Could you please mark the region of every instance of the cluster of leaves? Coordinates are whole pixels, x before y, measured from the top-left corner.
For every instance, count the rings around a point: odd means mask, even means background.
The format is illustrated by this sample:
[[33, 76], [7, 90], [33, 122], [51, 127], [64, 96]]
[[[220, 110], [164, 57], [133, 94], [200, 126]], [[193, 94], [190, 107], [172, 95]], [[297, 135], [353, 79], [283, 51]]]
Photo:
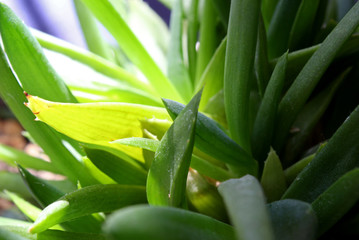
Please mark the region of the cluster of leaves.
[[[0, 96], [23, 126], [30, 141], [37, 143], [50, 158], [50, 162], [30, 156], [9, 147], [0, 145], [0, 158], [11, 165], [18, 166], [20, 175], [1, 171], [0, 189], [5, 189], [2, 196], [12, 200], [30, 222], [0, 217], [0, 239], [223, 239], [313, 239], [327, 236], [358, 236], [359, 162], [359, 101], [355, 97], [358, 91], [359, 4], [354, 1], [318, 0], [173, 0], [161, 1], [172, 10], [170, 31], [159, 17], [142, 1], [74, 0], [89, 52], [55, 38], [29, 28], [4, 4], [0, 3], [0, 31], [2, 42], [0, 49]], [[32, 175], [27, 169], [42, 170], [65, 176], [63, 181], [48, 181]], [[110, 46], [97, 30], [99, 21], [112, 35], [119, 45]]]

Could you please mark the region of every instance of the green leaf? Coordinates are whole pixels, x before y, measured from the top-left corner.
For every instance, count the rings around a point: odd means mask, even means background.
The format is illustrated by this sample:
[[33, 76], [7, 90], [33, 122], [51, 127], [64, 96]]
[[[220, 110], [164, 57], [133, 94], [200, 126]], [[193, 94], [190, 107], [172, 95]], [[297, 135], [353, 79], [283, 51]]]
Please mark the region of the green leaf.
[[320, 0], [305, 0], [301, 2], [291, 29], [289, 37], [288, 49], [297, 49], [306, 45], [311, 38], [311, 34], [312, 32], [313, 26], [319, 5]]
[[253, 129], [251, 141], [252, 141], [252, 151], [255, 158], [262, 164], [269, 150], [274, 132], [275, 119], [277, 112], [277, 108], [279, 104], [282, 93], [282, 89], [284, 84], [287, 61], [287, 53], [285, 53], [277, 63], [264, 94], [263, 98], [257, 113], [254, 124]]
[[82, 32], [87, 44], [88, 49], [92, 52], [106, 59], [110, 60], [114, 58], [112, 54], [112, 50], [106, 42], [100, 32], [98, 28], [97, 23], [94, 17], [91, 13], [83, 4], [80, 0], [75, 0], [73, 1], [78, 18], [79, 22], [81, 26]]
[[147, 118], [170, 119], [164, 109], [142, 105], [122, 103], [99, 103], [77, 104], [69, 104], [52, 102], [36, 97], [28, 95], [28, 106], [38, 118], [58, 131], [78, 141], [110, 147], [114, 147], [143, 162], [143, 158], [141, 149], [130, 147], [111, 144], [109, 142], [122, 138], [135, 137], [142, 137], [142, 132], [141, 125], [139, 120]]
[[228, 222], [228, 219], [223, 201], [223, 200], [219, 194], [217, 189], [215, 185], [217, 183], [210, 179], [209, 179], [199, 173], [193, 169], [190, 169], [188, 174], [187, 183], [187, 195], [188, 199], [198, 212], [214, 218], [223, 222]]
[[316, 232], [317, 226], [317, 217], [310, 204], [300, 201], [292, 199], [287, 199], [274, 202], [268, 205], [269, 210], [275, 236], [275, 239], [280, 240], [284, 240], [288, 239], [295, 240], [314, 240]]
[[142, 203], [146, 203], [146, 197], [145, 188], [141, 186], [110, 184], [108, 185], [95, 185], [83, 188], [67, 194], [55, 202], [46, 207], [35, 222], [28, 230], [32, 233], [38, 233], [43, 231], [56, 224], [64, 222], [84, 216], [94, 213], [103, 212], [109, 212], [129, 205]]
[[182, 53], [182, 34], [183, 10], [182, 6], [183, 4], [181, 0], [175, 0], [172, 8], [170, 25], [171, 35], [169, 46], [168, 55], [168, 77], [171, 81], [173, 85], [177, 88], [182, 95], [183, 99], [189, 101], [192, 95], [193, 89], [191, 81], [188, 70], [185, 65]]
[[342, 176], [325, 191], [318, 198], [313, 201], [312, 206], [318, 217], [319, 227], [317, 235], [318, 237], [328, 230], [339, 220], [356, 204], [359, 199], [359, 192], [358, 188], [359, 184], [359, 169], [355, 168]]
[[344, 174], [357, 166], [359, 162], [358, 158], [359, 150], [359, 128], [356, 126], [359, 121], [359, 105], [345, 121], [328, 142], [325, 146], [315, 157], [308, 166], [304, 169], [290, 186], [282, 198], [293, 198], [309, 202], [313, 201], [329, 187], [339, 178]]
[[[19, 171], [22, 177], [33, 195], [34, 199], [36, 199], [40, 206], [44, 207], [54, 202], [65, 194], [65, 193], [49, 183], [43, 180], [32, 175], [25, 169], [19, 166]], [[89, 232], [98, 233], [100, 230], [100, 226], [101, 222], [99, 219], [95, 219], [93, 216], [86, 216], [73, 221], [66, 223], [62, 223], [61, 226], [70, 231], [75, 232]]]
[[189, 211], [170, 207], [138, 206], [133, 206], [118, 211], [109, 217], [104, 226], [104, 232], [114, 239], [128, 239], [145, 240], [149, 239], [166, 240], [170, 238], [172, 240], [181, 240], [185, 239], [192, 240], [235, 240], [234, 232], [232, 227], [224, 223], [203, 215]]
[[[257, 162], [237, 144], [224, 133], [213, 120], [200, 113], [199, 113], [196, 125], [195, 142], [195, 146], [202, 151], [207, 154], [221, 161], [232, 165], [241, 168], [241, 173], [237, 173], [244, 175], [248, 173], [256, 175], [257, 173]], [[183, 105], [174, 101], [164, 99], [164, 103], [172, 119], [175, 119], [184, 107]]]
[[186, 188], [186, 181], [194, 144], [195, 130], [199, 103], [201, 96], [201, 92], [199, 92], [181, 112], [163, 137], [156, 153], [148, 174], [147, 183], [147, 196], [148, 200], [151, 205], [157, 205], [179, 207], [184, 207], [186, 204], [185, 194]]
[[106, 240], [105, 236], [103, 234], [83, 233], [78, 233], [62, 231], [54, 230], [47, 230], [45, 231], [37, 234], [37, 240], [61, 240], [65, 239], [78, 240]]
[[[195, 80], [196, 71], [197, 53], [196, 46], [198, 39], [198, 33], [199, 25], [198, 16], [199, 4], [199, 0], [190, 0], [190, 4], [188, 12], [186, 16], [187, 22], [188, 23], [187, 30], [187, 41], [188, 63], [188, 69], [191, 80], [193, 84]], [[202, 99], [201, 102], [203, 100], [203, 96], [202, 95]]]
[[35, 157], [33, 157], [23, 152], [11, 147], [1, 144], [0, 145], [0, 159], [8, 164], [8, 165], [16, 167], [16, 164], [19, 164], [27, 168], [31, 168], [37, 170], [42, 170], [49, 171], [55, 173], [61, 173], [59, 170], [54, 167], [51, 163]]
[[290, 185], [304, 168], [313, 160], [316, 154], [317, 153], [314, 153], [297, 161], [296, 163], [289, 167], [284, 171], [286, 179], [287, 184]]
[[330, 84], [323, 90], [314, 97], [307, 103], [304, 106], [297, 118], [293, 124], [292, 129], [296, 129], [299, 130], [292, 134], [288, 140], [284, 149], [283, 158], [283, 162], [287, 165], [293, 162], [304, 149], [305, 145], [314, 129], [332, 101], [334, 95], [341, 84], [351, 71], [351, 67], [343, 72]]
[[216, 48], [216, 39], [218, 35], [216, 31], [216, 19], [217, 21], [216, 11], [212, 2], [213, 1], [203, 1], [201, 5], [202, 11], [200, 22], [199, 41], [199, 48], [197, 54], [196, 70], [195, 81], [194, 86], [197, 87], [202, 75], [211, 59], [214, 52]]
[[197, 90], [203, 88], [203, 92], [201, 101], [200, 106], [200, 110], [204, 109], [208, 103], [210, 99], [222, 89], [223, 89], [224, 75], [224, 67], [226, 47], [227, 41], [225, 37], [214, 53], [211, 59], [203, 73], [199, 82], [196, 87]]
[[276, 134], [274, 139], [273, 146], [277, 151], [280, 151], [287, 136], [290, 128], [303, 106], [309, 97], [322, 76], [342, 46], [350, 36], [358, 25], [359, 23], [359, 3], [356, 3], [353, 7], [328, 36], [314, 54], [308, 61], [300, 73], [283, 98], [279, 106], [277, 119]]
[[0, 30], [5, 52], [15, 72], [25, 91], [55, 101], [72, 102], [76, 102], [76, 100], [68, 89], [63, 81], [59, 77], [47, 61], [39, 44], [31, 34], [29, 30], [19, 18], [5, 4], [1, 3], [0, 6]]
[[[211, 178], [215, 179], [219, 181], [223, 181], [228, 180], [228, 179], [233, 177], [233, 175], [224, 169], [213, 164], [208, 161], [205, 160], [198, 156], [194, 155], [192, 155], [192, 157], [190, 167], [207, 176]], [[154, 152], [156, 152], [158, 148], [160, 145], [160, 141], [151, 139], [141, 138], [124, 138], [126, 139], [122, 139], [114, 141], [113, 143], [117, 143], [131, 146], [140, 147], [147, 150]]]
[[22, 213], [30, 219], [30, 220], [35, 221], [35, 220], [39, 215], [41, 211], [39, 208], [28, 202], [17, 195], [16, 194], [6, 190], [4, 192], [19, 209]]
[[260, 184], [256, 178], [250, 175], [247, 175], [239, 179], [232, 179], [224, 182], [219, 185], [218, 189], [224, 200], [227, 210], [227, 212], [236, 231], [237, 239], [255, 240], [260, 239], [264, 240], [267, 239], [275, 239], [274, 236], [273, 231], [265, 203], [265, 197], [261, 188]]
[[14, 233], [7, 229], [3, 226], [0, 226], [0, 240], [27, 240], [29, 239], [22, 236], [19, 234]]
[[267, 45], [267, 41], [266, 32], [262, 16], [260, 16], [258, 30], [257, 42], [257, 46], [255, 58], [255, 71], [257, 79], [258, 90], [261, 97], [263, 98], [266, 87], [270, 78], [271, 71], [269, 63]]
[[141, 70], [158, 93], [163, 97], [170, 97], [177, 100], [181, 100], [181, 98], [176, 90], [163, 73], [140, 42], [121, 16], [115, 9], [108, 0], [101, 1], [91, 0], [81, 0], [92, 12], [96, 17], [109, 31], [117, 41], [121, 48], [132, 62]]
[[250, 87], [253, 80], [253, 71], [258, 27], [258, 23], [260, 8], [260, 0], [232, 0], [231, 5], [228, 32], [226, 53], [224, 83], [224, 94], [226, 114], [227, 118], [230, 135], [244, 150], [251, 153], [250, 142], [249, 99], [250, 91]]
[[146, 182], [147, 175], [147, 171], [140, 167], [120, 158], [117, 156], [109, 152], [100, 149], [92, 148], [85, 146], [84, 149], [86, 154], [91, 161], [95, 165], [103, 172], [118, 183], [120, 184], [137, 185], [141, 185], [145, 186]]
[[[2, 49], [0, 47], [0, 74], [2, 78], [0, 82], [0, 95], [2, 99], [8, 106], [24, 128], [27, 130], [50, 158], [53, 165], [69, 178], [73, 182], [80, 180], [83, 185], [88, 185], [97, 182], [90, 176], [83, 171], [84, 169], [80, 162], [69, 152], [65, 145], [69, 146], [68, 141], [64, 140], [54, 131], [41, 123], [35, 122], [33, 114], [23, 105], [26, 99], [23, 93], [23, 90], [20, 86], [17, 80], [13, 74]], [[0, 3], [0, 8], [4, 5]]]
[[43, 48], [62, 54], [72, 59], [88, 66], [92, 68], [96, 71], [106, 76], [123, 81], [137, 88], [150, 93], [156, 96], [156, 92], [150, 89], [149, 85], [139, 80], [136, 76], [111, 62], [83, 49], [57, 38], [39, 31], [32, 29], [32, 33], [36, 38]]
[[32, 198], [31, 194], [21, 178], [19, 174], [6, 171], [0, 171], [0, 191], [5, 190], [5, 189], [15, 193], [22, 197], [26, 199], [30, 199]]
[[272, 18], [268, 27], [268, 50], [269, 60], [280, 56], [287, 51], [288, 47], [289, 36], [299, 7], [302, 1], [300, 0], [286, 1], [288, 0], [279, 0]]
[[276, 200], [279, 200], [287, 188], [286, 184], [286, 180], [282, 166], [279, 158], [273, 149], [271, 149], [265, 162], [264, 165], [263, 173], [261, 179], [261, 184], [266, 197], [268, 202], [272, 202]]
[[216, 10], [219, 17], [221, 21], [225, 28], [226, 29], [228, 28], [229, 14], [230, 9], [230, 5], [231, 1], [229, 0], [224, 0], [220, 1], [216, 0], [212, 0], [212, 4], [214, 5], [215, 10]]
[[263, 16], [263, 18], [266, 29], [268, 29], [268, 27], [271, 21], [273, 15], [275, 11], [279, 0], [262, 0], [262, 4], [261, 9]]

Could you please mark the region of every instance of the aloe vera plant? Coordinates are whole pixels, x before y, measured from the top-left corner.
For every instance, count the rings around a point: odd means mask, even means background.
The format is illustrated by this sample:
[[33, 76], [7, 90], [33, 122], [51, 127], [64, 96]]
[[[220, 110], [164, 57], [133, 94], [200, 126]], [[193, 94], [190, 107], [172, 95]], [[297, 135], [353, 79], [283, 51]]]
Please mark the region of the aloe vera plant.
[[[0, 172], [1, 196], [11, 200], [29, 221], [0, 217], [0, 239], [219, 239], [223, 240], [290, 239], [344, 239], [358, 237], [359, 172], [359, 101], [357, 97], [359, 70], [359, 2], [338, 0], [183, 0], [160, 0], [171, 12], [170, 27], [143, 1], [73, 0], [88, 48], [83, 49], [26, 26], [6, 4], [0, 2], [0, 96], [24, 128], [29, 140], [39, 145], [50, 159], [50, 163], [7, 146], [0, 145], [0, 160], [18, 168], [20, 173]], [[64, 176], [64, 181], [50, 181], [34, 176], [29, 169], [46, 171]], [[99, 33], [100, 22], [118, 43], [111, 44]]]

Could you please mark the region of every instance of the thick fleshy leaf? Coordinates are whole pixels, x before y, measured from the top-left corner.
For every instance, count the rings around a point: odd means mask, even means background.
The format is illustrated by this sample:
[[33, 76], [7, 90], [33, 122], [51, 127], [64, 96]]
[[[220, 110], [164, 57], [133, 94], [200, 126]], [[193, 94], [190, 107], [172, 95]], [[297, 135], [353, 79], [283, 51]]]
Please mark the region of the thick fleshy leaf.
[[[221, 129], [216, 122], [211, 119], [203, 114], [199, 113], [198, 118], [196, 125], [195, 141], [195, 145], [198, 149], [207, 154], [219, 160], [237, 167], [241, 169], [240, 172], [235, 173], [244, 175], [248, 173], [255, 175], [257, 174], [257, 162], [237, 144], [231, 139]], [[172, 119], [176, 119], [179, 113], [184, 109], [184, 105], [170, 100], [164, 99], [164, 103]]]
[[128, 239], [145, 240], [150, 239], [165, 240], [169, 239], [174, 240], [181, 240], [185, 239], [192, 240], [234, 240], [235, 238], [234, 232], [231, 226], [204, 215], [180, 209], [170, 207], [138, 206], [133, 206], [118, 211], [109, 217], [104, 226], [104, 232], [114, 239]]
[[170, 119], [164, 108], [159, 108], [141, 105], [122, 103], [99, 103], [77, 104], [70, 104], [51, 102], [34, 96], [28, 95], [28, 106], [36, 116], [40, 120], [46, 123], [58, 131], [72, 138], [82, 142], [111, 147], [117, 147], [131, 156], [139, 160], [143, 160], [141, 149], [111, 144], [109, 142], [122, 138], [133, 137], [142, 137], [141, 125], [139, 120], [147, 118]]
[[7, 163], [7, 164], [15, 167], [17, 163], [27, 168], [29, 168], [37, 170], [42, 170], [49, 171], [55, 173], [61, 173], [60, 171], [55, 168], [52, 164], [39, 158], [33, 157], [23, 152], [11, 147], [1, 144], [0, 145], [0, 155], [1, 161], [3, 161]]
[[29, 240], [29, 238], [24, 237], [20, 234], [14, 233], [10, 230], [6, 229], [6, 227], [4, 226], [0, 226], [0, 240]]
[[299, 48], [305, 46], [312, 37], [311, 33], [316, 16], [318, 7], [319, 7], [320, 0], [305, 0], [301, 2], [291, 29], [288, 43], [288, 47], [290, 50]]
[[[36, 199], [40, 206], [45, 207], [52, 203], [61, 197], [65, 195], [65, 193], [49, 183], [43, 180], [32, 175], [25, 169], [19, 166], [19, 171], [28, 187], [31, 191], [33, 195], [34, 199]], [[100, 230], [101, 220], [97, 219], [92, 216], [86, 216], [76, 220], [66, 223], [62, 223], [61, 226], [65, 229], [69, 231], [76, 232], [87, 232], [98, 233]]]
[[197, 118], [198, 108], [202, 92], [199, 92], [181, 112], [161, 140], [160, 145], [157, 150], [153, 161], [149, 170], [147, 181], [147, 197], [150, 204], [155, 205], [179, 207], [186, 207], [186, 181], [191, 159], [194, 143], [196, 122]]
[[317, 236], [319, 236], [325, 232], [329, 229], [341, 218], [356, 204], [359, 199], [359, 168], [350, 171], [341, 177], [324, 192], [311, 204], [318, 217], [319, 227]]
[[[219, 181], [224, 181], [234, 177], [232, 173], [194, 154], [192, 156], [191, 163], [190, 167], [207, 176], [211, 178], [215, 179]], [[160, 145], [160, 141], [151, 139], [141, 138], [127, 138], [125, 139], [117, 140], [112, 143], [122, 144], [131, 146], [140, 147], [149, 151], [156, 152]]]
[[[80, 180], [83, 185], [88, 185], [96, 182], [91, 176], [85, 173], [84, 168], [81, 164], [69, 151], [66, 146], [68, 146], [73, 149], [70, 144], [54, 131], [48, 127], [41, 123], [34, 121], [34, 116], [24, 105], [26, 99], [23, 93], [23, 90], [20, 86], [17, 80], [13, 74], [2, 49], [0, 47], [0, 74], [2, 78], [0, 82], [0, 94], [2, 99], [8, 106], [24, 128], [28, 131], [35, 140], [50, 158], [54, 166], [64, 174], [73, 182]], [[0, 7], [5, 6], [0, 2]]]
[[4, 192], [19, 209], [24, 215], [28, 217], [31, 221], [35, 221], [36, 219], [39, 215], [41, 211], [41, 209], [28, 202], [20, 197], [14, 193], [5, 190]]
[[121, 48], [132, 62], [141, 70], [158, 93], [163, 97], [169, 97], [181, 101], [181, 98], [176, 90], [163, 73], [132, 31], [119, 13], [115, 9], [109, 0], [102, 1], [90, 0], [81, 0], [92, 12], [101, 23], [105, 26], [118, 42]]
[[[193, 84], [195, 80], [196, 70], [196, 66], [197, 54], [196, 45], [198, 41], [198, 33], [199, 23], [198, 19], [199, 9], [199, 0], [191, 0], [190, 3], [189, 9], [186, 15], [187, 23], [188, 21], [187, 32], [187, 41], [188, 63], [188, 69], [191, 80]], [[202, 99], [201, 102], [203, 100], [203, 96], [202, 95]]]
[[147, 172], [145, 169], [133, 164], [130, 162], [123, 159], [109, 152], [100, 149], [85, 147], [84, 149], [86, 154], [91, 161], [95, 165], [103, 172], [118, 183], [120, 184], [137, 185], [146, 185]]
[[231, 5], [227, 41], [225, 64], [224, 87], [224, 94], [226, 114], [231, 138], [237, 142], [246, 152], [251, 152], [250, 141], [250, 133], [249, 106], [250, 88], [254, 79], [253, 71], [257, 36], [258, 30], [258, 24], [260, 8], [260, 0], [232, 0]]
[[280, 56], [288, 49], [288, 44], [290, 32], [298, 10], [299, 6], [302, 1], [300, 0], [287, 1], [285, 0], [279, 0], [277, 6], [270, 23], [268, 27], [268, 50], [269, 60]]
[[77, 240], [106, 240], [105, 236], [102, 234], [81, 233], [70, 232], [54, 230], [47, 230], [45, 231], [37, 234], [37, 240], [62, 240], [66, 239]]
[[143, 90], [152, 94], [157, 94], [149, 88], [147, 84], [141, 81], [132, 74], [124, 69], [111, 62], [83, 49], [50, 35], [44, 33], [34, 29], [32, 29], [32, 33], [36, 38], [43, 48], [62, 54], [72, 59], [88, 66], [92, 68], [96, 71], [106, 76], [123, 81], [139, 89]]
[[289, 239], [294, 240], [314, 240], [316, 235], [317, 223], [317, 217], [310, 204], [300, 201], [292, 199], [287, 199], [274, 202], [268, 205], [269, 210], [271, 219], [273, 223], [273, 228], [276, 240], [285, 240]]
[[32, 196], [28, 189], [21, 178], [19, 174], [6, 171], [0, 171], [0, 191], [5, 190], [5, 189], [9, 191], [13, 192], [26, 199], [30, 199], [33, 197]]
[[286, 180], [282, 166], [279, 158], [273, 149], [271, 149], [265, 162], [264, 165], [263, 173], [261, 179], [261, 184], [264, 192], [267, 199], [267, 202], [272, 202], [276, 200], [279, 200], [285, 191], [287, 187], [286, 184]]
[[193, 169], [190, 169], [188, 174], [187, 183], [187, 196], [192, 206], [194, 206], [198, 212], [214, 218], [223, 222], [228, 222], [228, 219], [223, 201], [223, 200], [219, 194], [216, 185], [215, 187], [216, 182], [211, 179], [207, 178], [199, 173]]
[[78, 18], [82, 31], [84, 37], [86, 41], [87, 47], [90, 51], [104, 58], [109, 60], [113, 59], [112, 50], [103, 37], [100, 32], [96, 21], [94, 17], [88, 9], [84, 6], [82, 2], [78, 0], [73, 1]]
[[110, 185], [95, 185], [83, 188], [67, 194], [58, 200], [48, 206], [43, 210], [38, 218], [29, 230], [32, 233], [38, 233], [43, 231], [56, 224], [64, 222], [84, 216], [94, 213], [103, 212], [109, 212], [129, 205], [142, 203], [146, 203], [146, 197], [145, 188], [141, 186], [109, 184]]
[[53, 101], [76, 102], [76, 100], [68, 89], [64, 82], [62, 81], [46, 59], [40, 45], [32, 35], [29, 30], [19, 18], [18, 18], [6, 4], [0, 3], [0, 29], [3, 45], [11, 65], [15, 72], [25, 91], [35, 94]]
[[183, 7], [183, 0], [175, 0], [174, 3], [171, 14], [171, 23], [170, 21], [171, 37], [168, 52], [168, 77], [172, 83], [179, 91], [184, 99], [188, 101], [191, 99], [193, 88], [192, 84], [188, 70], [185, 65], [182, 53], [182, 37]]
[[347, 172], [358, 166], [359, 160], [357, 156], [359, 155], [359, 129], [357, 125], [359, 121], [359, 105], [345, 121], [324, 147], [298, 176], [288, 189], [282, 198], [292, 198], [312, 202], [338, 179]]
[[218, 47], [214, 53], [211, 59], [203, 73], [200, 80], [196, 87], [198, 89], [203, 88], [203, 92], [201, 101], [200, 106], [200, 110], [204, 109], [211, 98], [223, 88], [224, 74], [224, 65], [226, 48], [226, 44], [227, 40], [225, 38]]
[[306, 104], [304, 106], [295, 122], [293, 124], [292, 129], [297, 129], [299, 130], [292, 134], [288, 140], [284, 149], [283, 157], [283, 161], [286, 166], [292, 163], [304, 149], [305, 145], [318, 122], [322, 117], [331, 102], [334, 95], [336, 91], [343, 81], [344, 81], [351, 69], [351, 68], [346, 70], [342, 73], [330, 84], [323, 90], [319, 93], [311, 100]]
[[237, 239], [255, 240], [262, 239], [275, 239], [266, 205], [265, 198], [259, 182], [256, 178], [250, 175], [247, 175], [239, 179], [232, 179], [224, 182], [219, 185], [218, 189], [224, 200], [227, 210], [227, 212], [236, 231]]
[[216, 28], [216, 22], [217, 18], [216, 13], [217, 13], [212, 2], [213, 1], [205, 1], [201, 3], [202, 12], [200, 16], [200, 20], [199, 43], [199, 48], [197, 54], [196, 71], [195, 82], [194, 86], [197, 86], [200, 80], [203, 73], [211, 59], [213, 54], [216, 49], [216, 41], [219, 35]]
[[288, 135], [289, 130], [300, 111], [331, 62], [344, 44], [359, 24], [359, 3], [356, 3], [353, 7], [327, 37], [318, 49], [308, 61], [291, 86], [282, 99], [278, 109], [276, 132], [273, 142], [273, 146], [277, 151], [281, 151], [285, 140]]
[[215, 9], [217, 12], [219, 17], [225, 28], [226, 29], [228, 28], [229, 14], [230, 9], [230, 5], [231, 1], [229, 0], [225, 0], [219, 1], [215, 0], [211, 0], [214, 5]]
[[252, 146], [252, 151], [254, 156], [259, 162], [261, 166], [263, 166], [263, 162], [266, 156], [269, 151], [272, 139], [274, 133], [275, 119], [278, 107], [282, 93], [282, 89], [284, 84], [287, 61], [287, 53], [285, 53], [278, 62], [269, 81], [268, 85], [265, 90], [263, 98], [257, 113], [253, 128], [251, 140]]

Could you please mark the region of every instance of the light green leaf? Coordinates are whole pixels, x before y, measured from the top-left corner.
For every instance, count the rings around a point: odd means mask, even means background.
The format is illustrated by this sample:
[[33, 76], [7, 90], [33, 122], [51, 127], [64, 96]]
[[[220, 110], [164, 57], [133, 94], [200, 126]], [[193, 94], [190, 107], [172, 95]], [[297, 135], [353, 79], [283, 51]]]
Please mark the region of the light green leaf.
[[261, 188], [260, 184], [256, 178], [250, 175], [247, 175], [239, 179], [232, 179], [224, 182], [219, 185], [218, 189], [224, 200], [227, 210], [227, 212], [236, 231], [237, 239], [254, 240], [258, 240], [275, 239], [268, 212], [265, 203], [265, 197]]
[[170, 23], [171, 35], [167, 59], [168, 59], [168, 77], [171, 81], [174, 86], [178, 89], [184, 99], [187, 101], [191, 100], [193, 90], [192, 83], [189, 74], [188, 70], [185, 65], [182, 53], [183, 52], [182, 45], [182, 37], [183, 7], [182, 9], [183, 2], [180, 0], [175, 0], [174, 3], [171, 14], [171, 19]]
[[143, 158], [141, 149], [113, 144], [108, 143], [117, 139], [132, 137], [142, 137], [142, 132], [141, 125], [139, 120], [147, 118], [170, 119], [168, 115], [163, 108], [152, 107], [143, 105], [130, 104], [124, 103], [97, 103], [69, 104], [52, 102], [36, 97], [28, 95], [28, 106], [38, 118], [60, 132], [72, 138], [82, 142], [100, 145], [110, 147], [114, 147], [143, 162]]
[[141, 186], [130, 186], [124, 185], [111, 184], [107, 185], [96, 185], [85, 187], [73, 192], [67, 194], [55, 202], [46, 207], [35, 222], [28, 230], [32, 233], [38, 233], [43, 231], [56, 224], [64, 222], [84, 216], [94, 213], [101, 212], [109, 212], [128, 205], [137, 204], [146, 202], [146, 197], [145, 188]]
[[201, 95], [200, 91], [181, 112], [163, 137], [157, 150], [153, 161], [149, 170], [146, 187], [148, 200], [151, 205], [155, 205], [179, 207], [186, 207], [186, 201], [185, 195], [186, 187], [186, 181], [194, 144], [195, 129], [199, 104]]
[[127, 239], [146, 240], [150, 239], [165, 240], [181, 240], [185, 239], [192, 240], [234, 240], [235, 238], [233, 229], [231, 226], [204, 215], [180, 209], [170, 207], [138, 206], [133, 206], [118, 211], [109, 217], [104, 226], [104, 231], [110, 236], [115, 239]]
[[282, 166], [279, 158], [273, 149], [271, 149], [265, 162], [264, 163], [264, 167], [261, 179], [261, 184], [266, 197], [268, 202], [272, 202], [276, 200], [279, 200], [287, 188], [286, 184], [286, 180]]
[[23, 152], [11, 147], [1, 144], [0, 145], [0, 161], [5, 161], [8, 165], [16, 167], [16, 164], [19, 164], [27, 168], [29, 168], [37, 170], [42, 170], [49, 171], [55, 173], [61, 173], [59, 170], [54, 167], [51, 163], [35, 157], [33, 157]]
[[181, 98], [176, 90], [168, 80], [152, 58], [139, 41], [133, 32], [126, 23], [123, 18], [115, 9], [108, 0], [101, 1], [93, 0], [81, 0], [92, 12], [101, 23], [105, 26], [118, 42], [121, 48], [132, 62], [141, 70], [158, 93], [163, 97], [169, 97], [181, 101]]

